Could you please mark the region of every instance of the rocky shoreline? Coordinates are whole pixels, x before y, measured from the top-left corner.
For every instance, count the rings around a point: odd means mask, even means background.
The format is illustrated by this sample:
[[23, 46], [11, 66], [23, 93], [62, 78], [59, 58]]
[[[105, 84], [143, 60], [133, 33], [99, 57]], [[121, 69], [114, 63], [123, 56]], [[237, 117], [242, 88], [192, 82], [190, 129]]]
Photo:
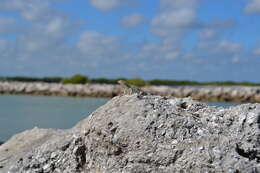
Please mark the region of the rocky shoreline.
[[197, 102], [189, 98], [179, 99], [169, 99], [158, 96], [139, 96], [135, 94], [115, 97], [94, 112], [85, 119], [76, 124], [73, 128], [66, 130], [44, 129], [35, 128], [16, 135], [0, 146], [0, 172], [17, 173], [72, 173], [106, 173], [151, 173], [188, 172], [192, 173], [205, 172], [256, 173], [260, 171], [260, 104], [245, 104], [229, 108], [215, 107], [208, 106], [204, 103]]
[[[38, 83], [11, 82], [10, 82], [0, 82], [0, 94], [24, 94], [37, 95], [60, 96], [69, 96], [92, 97], [113, 97], [120, 94], [122, 92], [122, 88], [118, 85], [106, 84], [87, 84], [83, 85], [79, 84], [68, 84]], [[246, 102], [260, 102], [260, 87], [231, 86], [178, 86], [174, 87], [166, 86], [149, 86], [142, 89], [155, 95], [168, 96], [183, 98], [184, 97], [192, 97], [193, 99], [207, 101], [223, 101]]]

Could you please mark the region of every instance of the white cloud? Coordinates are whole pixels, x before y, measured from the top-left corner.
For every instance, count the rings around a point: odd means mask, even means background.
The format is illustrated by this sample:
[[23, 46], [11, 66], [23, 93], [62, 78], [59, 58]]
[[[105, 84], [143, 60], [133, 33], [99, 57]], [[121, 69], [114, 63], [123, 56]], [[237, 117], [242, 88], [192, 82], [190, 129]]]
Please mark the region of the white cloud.
[[216, 47], [213, 48], [213, 50], [227, 52], [234, 53], [238, 53], [240, 52], [242, 48], [241, 44], [237, 43], [224, 40], [221, 41], [216, 44]]
[[161, 41], [159, 43], [149, 44], [149, 43], [145, 45], [143, 51], [142, 56], [152, 57], [155, 59], [167, 60], [171, 60], [182, 59], [184, 53], [182, 47], [183, 41], [186, 36], [196, 27], [197, 8], [200, 1], [194, 0], [160, 0], [160, 9], [159, 14], [152, 19], [151, 24], [151, 29], [154, 34], [160, 37]]
[[212, 20], [211, 22], [204, 24], [200, 24], [200, 25], [199, 29], [203, 29], [199, 32], [199, 34], [198, 36], [199, 40], [213, 40], [218, 38], [226, 29], [231, 28], [235, 25], [235, 21], [233, 20], [227, 19], [225, 20]]
[[48, 21], [44, 27], [42, 28], [44, 28], [46, 33], [50, 35], [55, 36], [61, 35], [64, 36], [64, 35], [68, 30], [68, 28], [70, 28], [71, 23], [67, 22], [69, 19], [65, 17], [59, 16], [57, 16]]
[[139, 14], [137, 13], [133, 13], [135, 14], [132, 14], [128, 16], [124, 16], [122, 19], [122, 25], [127, 28], [131, 28], [136, 27], [136, 26], [145, 22], [145, 18]]
[[120, 41], [117, 37], [104, 35], [95, 31], [87, 31], [83, 33], [82, 33], [79, 40], [77, 44], [77, 46], [79, 49], [85, 56], [93, 58], [98, 58], [117, 57], [117, 55], [121, 48], [120, 47]]
[[158, 36], [166, 38], [173, 37], [177, 39], [182, 40], [186, 36], [196, 29], [204, 29], [203, 34], [207, 35], [204, 37], [212, 37], [217, 35], [217, 30], [228, 28], [234, 25], [234, 21], [229, 19], [225, 20], [213, 20], [207, 23], [199, 23], [197, 20], [197, 12], [200, 2], [199, 0], [160, 0], [160, 8], [159, 15], [155, 16], [151, 23], [152, 31]]
[[217, 36], [218, 32], [214, 29], [210, 29], [209, 28], [202, 30], [199, 34], [199, 39], [204, 40], [209, 40], [213, 39]]
[[241, 44], [224, 40], [219, 40], [221, 41], [207, 42], [201, 42], [198, 44], [198, 48], [210, 51], [214, 53], [218, 53], [220, 52], [229, 54], [228, 53], [234, 54], [239, 53], [241, 52], [242, 48]]
[[200, 40], [195, 48], [190, 54], [192, 55], [193, 59], [197, 59], [199, 62], [207, 64], [224, 65], [232, 63], [235, 64], [235, 63], [239, 63], [243, 60], [243, 56], [245, 56], [241, 53], [243, 52], [243, 48], [241, 44], [239, 43], [229, 41], [225, 40]]
[[260, 55], [260, 47], [259, 47], [255, 49], [254, 52], [255, 55]]
[[182, 33], [192, 25], [195, 19], [195, 12], [192, 10], [187, 9], [183, 9], [181, 10], [166, 12], [161, 13], [160, 15], [153, 19], [152, 24], [153, 29], [154, 33], [155, 33], [160, 36], [178, 35], [181, 33]]
[[122, 4], [124, 0], [89, 0], [90, 4], [94, 7], [102, 11], [107, 11], [117, 8], [121, 5], [122, 5]]
[[6, 17], [2, 17], [3, 19], [0, 25], [0, 30], [3, 30], [3, 23], [7, 26], [11, 25], [13, 29], [12, 34], [12, 38], [0, 41], [0, 59], [6, 59], [6, 63], [1, 65], [2, 72], [7, 71], [11, 68], [15, 69], [13, 73], [19, 73], [23, 74], [26, 70], [30, 76], [31, 71], [42, 73], [46, 73], [44, 69], [48, 68], [49, 73], [55, 69], [51, 69], [53, 64], [62, 64], [60, 68], [68, 67], [69, 62], [68, 62], [71, 57], [77, 57], [78, 51], [73, 45], [69, 45], [67, 41], [72, 37], [72, 33], [77, 30], [79, 26], [77, 22], [70, 19], [66, 13], [63, 13], [50, 6], [50, 3], [54, 1], [46, 0], [45, 1], [39, 0], [28, 0], [24, 1], [18, 0], [1, 0], [0, 7], [1, 10], [6, 11], [12, 14], [16, 14], [18, 16], [10, 20]]
[[27, 29], [28, 31], [18, 35], [16, 40], [19, 50], [28, 54], [32, 53], [43, 52], [52, 52], [59, 47], [65, 44], [68, 39], [70, 39], [72, 33], [77, 25], [71, 21], [66, 17], [60, 15], [56, 15], [51, 19], [45, 22], [33, 22]]
[[196, 17], [197, 1], [195, 0], [161, 0], [160, 3], [160, 11], [159, 15], [155, 17], [152, 21], [151, 25], [152, 27], [152, 31], [156, 34], [163, 37], [168, 36], [176, 36], [180, 37], [180, 36], [188, 31], [194, 25]]
[[1, 57], [2, 57], [7, 54], [10, 44], [9, 41], [0, 39], [0, 49]]
[[9, 18], [5, 17], [4, 19], [4, 17], [0, 17], [0, 33], [8, 33], [14, 30], [13, 27], [14, 29], [15, 24], [15, 20], [13, 18]]
[[[23, 33], [16, 32], [17, 38], [16, 43], [17, 41], [16, 47], [17, 49], [27, 51], [34, 51], [45, 50], [45, 52], [47, 48], [58, 46], [60, 44], [66, 44], [64, 42], [70, 37], [69, 33], [71, 33], [74, 29], [78, 27], [77, 23], [72, 21], [65, 13], [58, 12], [56, 9], [52, 8], [50, 4], [53, 1], [47, 0], [44, 1], [40, 0], [29, 0], [25, 1], [17, 0], [2, 0], [0, 5], [0, 9], [7, 11], [14, 12], [21, 16], [23, 20], [16, 18], [15, 19], [21, 21], [26, 23]], [[5, 18], [9, 24], [17, 22], [13, 19], [11, 20], [7, 20], [9, 18]]]
[[178, 58], [181, 58], [182, 54], [180, 45], [176, 40], [164, 39], [157, 43], [150, 43], [144, 44], [140, 53], [138, 56], [139, 57], [143, 59], [148, 58], [149, 58], [150, 61], [157, 60], [161, 61], [166, 60], [174, 60]]
[[[184, 39], [196, 26], [197, 9], [199, 1], [195, 0], [160, 0], [160, 9], [159, 14], [152, 19], [151, 24], [151, 29], [153, 33], [161, 38], [161, 41], [157, 44], [153, 45], [152, 51], [153, 53], [149, 56], [156, 58], [161, 58], [161, 60], [174, 60], [178, 58], [181, 59], [183, 56], [182, 44]], [[147, 55], [148, 50], [146, 49], [144, 51]]]
[[164, 12], [160, 14], [160, 15], [153, 19], [152, 24], [152, 29], [154, 32], [156, 34], [160, 36], [166, 36], [173, 35], [178, 36], [184, 33], [188, 30], [193, 23], [195, 19], [195, 15], [194, 11], [185, 9], [183, 10], [174, 11], [168, 12]]
[[[155, 59], [168, 60], [177, 60], [175, 59], [186, 61], [190, 63], [194, 63], [209, 62], [213, 60], [200, 59], [202, 57], [229, 57], [230, 61], [236, 62], [239, 60], [238, 55], [241, 51], [242, 47], [240, 44], [227, 41], [218, 41], [216, 40], [225, 29], [233, 27], [235, 23], [234, 20], [226, 19], [214, 19], [209, 22], [205, 23], [199, 23], [197, 20], [197, 10], [199, 6], [200, 2], [199, 0], [160, 0], [160, 10], [158, 15], [152, 20], [151, 24], [151, 28], [154, 34], [159, 36], [161, 40], [158, 44], [146, 44], [142, 52], [142, 56], [150, 57]], [[197, 46], [189, 50], [183, 49], [184, 39], [195, 30], [199, 31], [198, 40]], [[196, 57], [196, 61], [194, 58], [191, 57]], [[202, 50], [205, 53], [201, 53]]]
[[24, 2], [20, 0], [1, 0], [0, 7], [1, 10], [11, 11], [15, 11], [20, 13], [21, 16], [25, 19], [30, 21], [43, 20], [51, 18], [53, 14], [53, 10], [50, 8], [49, 7], [49, 0], [44, 1], [40, 0], [28, 0], [25, 2]]
[[198, 1], [196, 0], [160, 0], [160, 7], [162, 11], [169, 10], [169, 11], [174, 10], [183, 9], [187, 8], [185, 9], [193, 9], [197, 7], [198, 5]]
[[203, 26], [205, 27], [219, 29], [223, 29], [233, 27], [235, 25], [235, 21], [232, 19], [214, 19], [208, 23]]
[[258, 14], [256, 13], [260, 14], [260, 0], [251, 0], [245, 7], [244, 9], [245, 13], [252, 14]]

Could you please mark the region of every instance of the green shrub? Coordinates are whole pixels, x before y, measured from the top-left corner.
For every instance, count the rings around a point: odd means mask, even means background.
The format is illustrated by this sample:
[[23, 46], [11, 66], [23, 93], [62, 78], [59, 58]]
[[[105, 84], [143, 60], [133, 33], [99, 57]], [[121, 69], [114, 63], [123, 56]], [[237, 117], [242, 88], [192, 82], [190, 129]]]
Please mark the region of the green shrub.
[[41, 79], [41, 81], [49, 83], [58, 83], [62, 82], [63, 78], [59, 77], [45, 77]]
[[199, 85], [204, 83], [200, 83], [195, 81], [182, 80], [178, 81], [174, 80], [164, 80], [157, 79], [149, 81], [149, 84], [154, 85], [167, 85], [171, 86], [186, 85]]
[[40, 82], [41, 81], [40, 78], [34, 77], [29, 77], [15, 76], [16, 77], [10, 77], [5, 79], [8, 81], [13, 81], [28, 82]]
[[112, 79], [100, 78], [94, 78], [96, 79], [91, 79], [91, 83], [104, 84], [116, 84], [117, 82], [117, 80], [116, 79]]
[[128, 84], [133, 85], [140, 87], [146, 86], [147, 84], [145, 81], [139, 78], [134, 78], [132, 79], [126, 80]]
[[59, 83], [61, 82], [63, 78], [59, 77], [45, 77], [41, 78], [37, 77], [26, 77], [17, 76], [13, 77], [0, 77], [0, 80], [3, 81], [11, 81], [26, 82], [40, 82], [55, 83]]
[[88, 82], [89, 81], [87, 76], [82, 75], [78, 74], [75, 75], [69, 78], [65, 78], [61, 81], [65, 84], [84, 84]]

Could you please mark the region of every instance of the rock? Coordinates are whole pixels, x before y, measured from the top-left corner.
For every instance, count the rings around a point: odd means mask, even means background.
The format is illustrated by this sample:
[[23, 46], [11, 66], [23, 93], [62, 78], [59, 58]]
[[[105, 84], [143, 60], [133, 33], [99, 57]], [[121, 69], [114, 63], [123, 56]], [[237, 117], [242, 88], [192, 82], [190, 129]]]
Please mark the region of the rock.
[[63, 130], [42, 129], [36, 128], [26, 131], [14, 136], [9, 140], [0, 146], [0, 172], [8, 172], [6, 171], [2, 171], [1, 168], [5, 170], [3, 166], [8, 167], [15, 163], [16, 161], [26, 153], [30, 151], [35, 147], [37, 147], [44, 143], [47, 140], [51, 139], [52, 136], [56, 136], [61, 135], [63, 134]]
[[[105, 84], [87, 84], [83, 85], [79, 84], [71, 84], [51, 83], [33, 82], [35, 83], [25, 82], [0, 82], [0, 94], [22, 94], [39, 95], [62, 96], [69, 96], [92, 97], [113, 97], [122, 93], [122, 89], [119, 85]], [[147, 92], [151, 93], [155, 95], [167, 96], [178, 97], [187, 97], [191, 96], [192, 98], [197, 100], [212, 101], [224, 101], [247, 102], [260, 102], [260, 87], [233, 86], [178, 86], [174, 87], [166, 86], [149, 86], [141, 89]]]
[[97, 172], [116, 173], [121, 172], [128, 173], [143, 173], [194, 172], [260, 172], [260, 104], [249, 104], [232, 107], [225, 109], [221, 107], [211, 107], [199, 102], [194, 101], [190, 98], [180, 99], [168, 99], [158, 96], [145, 96], [141, 98], [136, 95], [115, 97], [105, 105], [101, 107], [85, 119], [81, 121], [71, 129], [67, 130], [54, 130], [34, 129], [15, 136], [4, 144], [0, 146], [0, 171], [12, 173], [23, 172], [45, 172], [56, 173], [60, 172], [65, 173], [76, 172]]

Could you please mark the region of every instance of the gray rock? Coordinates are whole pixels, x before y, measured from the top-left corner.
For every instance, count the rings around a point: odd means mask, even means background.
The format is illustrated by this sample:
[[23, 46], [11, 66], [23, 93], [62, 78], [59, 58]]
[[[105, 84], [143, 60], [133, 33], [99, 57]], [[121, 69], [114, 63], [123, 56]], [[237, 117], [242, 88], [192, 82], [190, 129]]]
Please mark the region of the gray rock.
[[[70, 84], [52, 83], [32, 82], [34, 83], [26, 82], [0, 82], [0, 94], [26, 94], [33, 95], [68, 96], [93, 97], [113, 97], [122, 93], [122, 89], [119, 85], [105, 84], [87, 84], [83, 85], [79, 84]], [[178, 97], [191, 97], [196, 100], [215, 101], [224, 101], [247, 102], [260, 102], [260, 87], [233, 86], [179, 86], [175, 87], [165, 86], [149, 86], [142, 89], [149, 93], [156, 95]]]
[[146, 173], [193, 172], [228, 172], [232, 173], [239, 172], [260, 172], [260, 104], [248, 104], [224, 109], [220, 107], [210, 107], [205, 104], [191, 100], [190, 98], [180, 99], [168, 99], [157, 96], [145, 96], [141, 98], [136, 95], [115, 97], [105, 105], [101, 107], [70, 130], [52, 130], [34, 129], [15, 136], [4, 144], [0, 146], [0, 171], [12, 173], [21, 172], [49, 172], [53, 173], [90, 172], [119, 173], [117, 172], [132, 173]]

